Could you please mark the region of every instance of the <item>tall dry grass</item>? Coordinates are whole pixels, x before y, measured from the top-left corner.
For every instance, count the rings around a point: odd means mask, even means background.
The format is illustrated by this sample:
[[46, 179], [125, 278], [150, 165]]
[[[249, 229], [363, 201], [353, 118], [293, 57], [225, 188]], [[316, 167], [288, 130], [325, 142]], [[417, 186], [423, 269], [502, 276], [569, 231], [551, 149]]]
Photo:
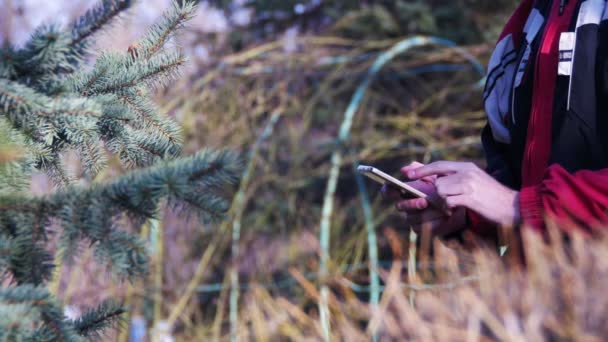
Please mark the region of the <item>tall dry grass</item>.
[[[604, 341], [608, 338], [608, 328], [605, 323], [608, 312], [608, 298], [605, 294], [608, 277], [608, 239], [606, 235], [592, 239], [575, 234], [568, 237], [567, 242], [557, 229], [553, 228], [547, 239], [536, 233], [524, 229], [521, 250], [525, 256], [525, 267], [513, 250], [504, 257], [499, 257], [495, 250], [482, 248], [466, 253], [435, 242], [432, 270], [418, 270], [414, 282], [407, 279], [407, 272], [401, 259], [394, 260], [392, 267], [381, 272], [385, 285], [379, 306], [370, 306], [349, 289], [349, 278], [334, 277], [330, 307], [333, 314], [332, 341], [369, 341], [375, 334], [380, 340], [439, 341]], [[241, 313], [244, 321], [239, 337], [243, 340], [273, 341], [280, 340], [315, 341], [322, 339], [323, 335], [314, 310], [308, 310], [289, 298], [277, 297], [260, 288], [254, 288], [247, 297], [246, 304]], [[311, 301], [317, 300], [319, 295], [314, 284], [308, 281], [295, 269], [292, 274]], [[414, 300], [410, 302], [412, 292]]]

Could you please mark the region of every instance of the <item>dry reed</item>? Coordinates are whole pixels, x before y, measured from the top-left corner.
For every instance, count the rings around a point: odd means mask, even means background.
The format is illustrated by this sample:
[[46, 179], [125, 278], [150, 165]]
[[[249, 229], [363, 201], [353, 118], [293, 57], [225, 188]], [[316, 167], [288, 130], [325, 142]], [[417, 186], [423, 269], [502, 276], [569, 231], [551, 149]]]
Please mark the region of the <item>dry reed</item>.
[[[564, 244], [562, 234], [553, 227], [548, 240], [536, 233], [524, 229], [523, 244], [526, 266], [518, 256], [499, 257], [494, 249], [478, 249], [469, 254], [449, 248], [439, 242], [435, 242], [433, 277], [429, 279], [419, 279], [412, 285], [410, 277], [403, 270], [400, 260], [395, 260], [391, 268], [383, 273], [384, 289], [379, 307], [370, 306], [341, 284], [346, 280], [336, 276], [331, 281], [333, 291], [329, 303], [332, 313], [332, 340], [369, 341], [374, 333], [382, 340], [435, 341], [488, 341], [492, 340], [517, 341], [565, 340], [570, 341], [605, 341], [608, 337], [608, 329], [604, 320], [608, 312], [608, 300], [604, 294], [608, 276], [608, 235], [591, 240], [575, 233], [568, 237], [568, 242]], [[257, 288], [247, 295], [247, 308], [242, 311], [243, 318], [247, 323], [240, 336], [245, 340], [252, 339], [262, 333], [267, 340], [289, 339], [297, 336], [298, 340], [319, 340], [323, 337], [313, 312], [303, 310], [286, 299], [272, 296], [262, 289]], [[319, 295], [312, 284], [298, 275], [293, 275], [313, 302]], [[414, 305], [410, 305], [409, 294], [416, 291]]]

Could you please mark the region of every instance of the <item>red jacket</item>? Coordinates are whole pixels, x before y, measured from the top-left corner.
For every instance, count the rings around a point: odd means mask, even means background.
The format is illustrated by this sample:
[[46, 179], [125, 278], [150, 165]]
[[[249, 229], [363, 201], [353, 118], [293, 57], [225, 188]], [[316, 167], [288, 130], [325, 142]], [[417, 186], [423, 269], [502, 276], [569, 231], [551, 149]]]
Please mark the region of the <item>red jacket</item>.
[[[525, 225], [541, 230], [547, 217], [561, 221], [573, 222], [589, 230], [608, 224], [608, 133], [608, 100], [608, 6], [604, 0], [569, 1], [551, 0], [524, 0], [507, 24], [490, 62], [484, 100], [489, 122], [482, 137], [488, 163], [488, 172], [505, 185], [520, 191], [520, 210]], [[475, 213], [469, 213], [477, 232], [487, 228]]]

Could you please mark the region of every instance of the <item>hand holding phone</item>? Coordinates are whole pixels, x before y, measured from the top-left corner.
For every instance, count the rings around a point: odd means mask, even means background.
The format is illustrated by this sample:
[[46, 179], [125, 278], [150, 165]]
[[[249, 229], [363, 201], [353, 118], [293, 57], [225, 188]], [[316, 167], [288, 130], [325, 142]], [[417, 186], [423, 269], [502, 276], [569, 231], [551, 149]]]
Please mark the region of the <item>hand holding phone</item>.
[[[403, 182], [373, 167], [363, 165], [358, 168], [358, 171], [377, 182], [393, 189], [398, 189], [402, 195], [399, 201], [397, 191], [389, 191], [393, 200], [397, 201], [396, 206], [398, 211], [404, 213], [404, 217], [411, 229], [417, 233], [421, 234], [424, 228], [430, 228], [431, 235], [444, 236], [464, 228], [466, 220], [466, 210], [462, 208], [447, 211], [441, 204], [441, 199], [437, 196], [434, 183], [434, 179], [426, 179], [410, 182]], [[402, 173], [410, 169], [414, 169], [423, 165], [415, 162], [401, 169]], [[420, 201], [415, 198], [423, 198], [426, 202], [423, 208], [419, 206]]]

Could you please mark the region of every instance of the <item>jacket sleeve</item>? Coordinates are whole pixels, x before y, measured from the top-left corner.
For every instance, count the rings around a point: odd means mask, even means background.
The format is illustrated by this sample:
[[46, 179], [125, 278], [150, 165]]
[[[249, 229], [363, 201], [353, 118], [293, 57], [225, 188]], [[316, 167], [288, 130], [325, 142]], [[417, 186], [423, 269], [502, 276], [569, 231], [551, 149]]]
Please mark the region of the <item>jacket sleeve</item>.
[[520, 209], [524, 224], [539, 230], [543, 230], [545, 218], [554, 219], [560, 222], [569, 222], [592, 230], [608, 222], [608, 168], [597, 171], [584, 170], [571, 174], [559, 165], [555, 164], [548, 168], [541, 184], [523, 188], [520, 193]]
[[[512, 172], [507, 162], [508, 150], [508, 145], [502, 144], [498, 142], [494, 139], [490, 125], [487, 123], [482, 133], [482, 141], [487, 163], [486, 171], [501, 183], [511, 188], [516, 186]], [[535, 0], [524, 0], [520, 4], [510, 19], [507, 23], [500, 36], [499, 41], [503, 39], [508, 34], [513, 34], [515, 42], [519, 41], [521, 32], [534, 5]], [[495, 236], [497, 231], [496, 226], [475, 212], [467, 209], [467, 224], [469, 229], [479, 235], [488, 236]]]
[[482, 133], [482, 142], [487, 163], [486, 171], [494, 178], [504, 185], [514, 189], [515, 183], [513, 175], [508, 163], [507, 158], [509, 146], [498, 142], [493, 137], [490, 125], [487, 124]]

